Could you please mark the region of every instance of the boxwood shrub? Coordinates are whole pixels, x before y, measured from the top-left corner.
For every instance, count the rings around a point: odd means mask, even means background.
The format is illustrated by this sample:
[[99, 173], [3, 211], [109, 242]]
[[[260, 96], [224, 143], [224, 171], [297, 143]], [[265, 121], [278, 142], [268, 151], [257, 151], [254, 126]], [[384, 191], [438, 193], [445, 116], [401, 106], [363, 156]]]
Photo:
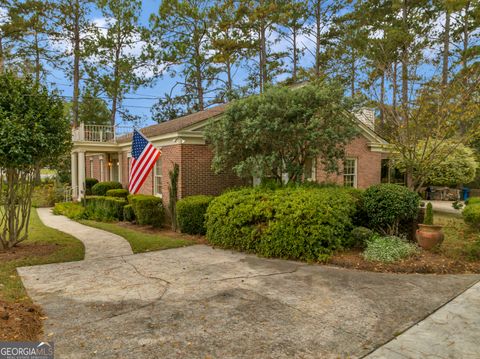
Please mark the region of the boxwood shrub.
[[123, 206], [123, 216], [125, 221], [134, 222], [135, 220], [135, 216], [132, 205], [130, 204]]
[[257, 253], [262, 256], [298, 259], [312, 261], [328, 259], [334, 250], [342, 248], [350, 242], [350, 233], [353, 227], [352, 220], [356, 212], [357, 198], [352, 191], [342, 188], [305, 188], [300, 187], [272, 190], [261, 188], [248, 188], [226, 192], [212, 201], [208, 207], [206, 216], [207, 238], [211, 244], [222, 247]]
[[86, 178], [85, 181], [85, 185], [86, 195], [92, 195], [92, 187], [99, 182], [97, 179], [93, 178]]
[[143, 195], [128, 195], [128, 201], [132, 206], [135, 217], [138, 224], [143, 225], [147, 225], [162, 226], [164, 219], [164, 210], [163, 206], [162, 199], [158, 197], [150, 195]]
[[366, 227], [370, 228], [389, 235], [397, 235], [399, 232], [399, 227], [402, 222], [412, 221], [417, 217], [419, 209], [420, 199], [418, 194], [403, 186], [392, 184], [382, 184], [372, 186], [365, 190], [362, 197], [362, 202], [363, 212], [366, 217]]
[[184, 198], [178, 201], [176, 205], [177, 218], [177, 222], [181, 232], [191, 234], [199, 234], [203, 235], [206, 233], [205, 220], [205, 215], [208, 207], [213, 198], [212, 196], [198, 195], [199, 196], [192, 196]]
[[462, 213], [464, 221], [471, 226], [475, 228], [480, 228], [480, 203], [472, 202], [474, 203], [470, 202], [469, 203], [465, 208]]
[[53, 209], [53, 214], [58, 215], [63, 215], [71, 219], [75, 220], [84, 219], [85, 217], [85, 209], [80, 203], [70, 202], [59, 202], [61, 203], [56, 203]]
[[109, 190], [114, 189], [122, 189], [122, 185], [118, 182], [111, 181], [109, 182], [100, 182], [96, 184], [92, 187], [92, 194], [95, 196], [106, 196], [106, 192]]
[[123, 207], [127, 204], [126, 200], [122, 198], [101, 196], [88, 196], [84, 198], [85, 213], [87, 218], [102, 221], [119, 220], [123, 220]]
[[106, 196], [112, 197], [127, 198], [128, 194], [129, 194], [128, 190], [124, 189], [111, 189], [106, 192]]

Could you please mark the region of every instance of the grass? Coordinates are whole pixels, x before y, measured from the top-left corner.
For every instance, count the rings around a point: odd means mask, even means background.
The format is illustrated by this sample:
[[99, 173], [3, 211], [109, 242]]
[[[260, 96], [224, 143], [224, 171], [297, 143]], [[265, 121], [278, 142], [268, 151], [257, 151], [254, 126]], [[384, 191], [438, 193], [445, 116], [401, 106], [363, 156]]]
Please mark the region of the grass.
[[84, 247], [82, 242], [71, 236], [51, 228], [47, 227], [41, 222], [35, 209], [32, 209], [29, 230], [30, 232], [29, 239], [19, 245], [54, 245], [57, 247], [53, 252], [43, 255], [28, 254], [24, 257], [8, 260], [1, 260], [0, 265], [0, 299], [8, 301], [30, 301], [30, 300], [16, 271], [17, 267], [82, 260], [84, 257]]
[[126, 239], [130, 244], [134, 253], [140, 253], [158, 250], [161, 250], [188, 246], [196, 243], [192, 240], [168, 237], [160, 234], [152, 234], [133, 229], [123, 227], [115, 223], [105, 222], [99, 222], [91, 220], [80, 220], [79, 222], [88, 226], [104, 230], [118, 235]]
[[459, 260], [480, 260], [480, 233], [474, 229], [465, 224], [462, 218], [456, 215], [441, 214], [437, 213], [434, 216], [434, 223], [443, 226], [443, 231], [445, 235], [445, 239], [441, 246], [437, 251], [452, 259]]

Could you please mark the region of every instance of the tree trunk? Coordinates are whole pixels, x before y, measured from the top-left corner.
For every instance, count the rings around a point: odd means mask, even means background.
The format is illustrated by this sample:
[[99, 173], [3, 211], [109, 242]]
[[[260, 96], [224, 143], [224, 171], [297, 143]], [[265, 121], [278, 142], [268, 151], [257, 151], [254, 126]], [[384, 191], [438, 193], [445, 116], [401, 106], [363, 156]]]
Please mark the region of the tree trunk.
[[293, 64], [292, 79], [293, 83], [296, 83], [297, 79], [297, 54], [298, 50], [297, 49], [297, 30], [295, 27], [292, 31], [293, 39], [292, 37], [293, 45]]
[[41, 68], [40, 59], [40, 55], [38, 41], [38, 33], [39, 32], [35, 31], [34, 36], [35, 60], [35, 78], [36, 84], [39, 84], [40, 82], [40, 74]]
[[232, 72], [230, 60], [228, 60], [226, 61], [227, 77], [227, 90], [230, 94], [232, 92], [233, 88]]
[[0, 35], [0, 73], [3, 73], [4, 71], [4, 62], [3, 45], [3, 39], [1, 33]]
[[72, 102], [73, 122], [73, 126], [75, 129], [78, 125], [79, 107], [79, 92], [80, 70], [80, 23], [80, 7], [79, 0], [75, 0], [74, 7], [74, 22], [73, 45], [74, 49], [73, 53], [74, 57], [73, 72], [73, 93]]
[[266, 30], [264, 25], [262, 23], [260, 33], [260, 66], [261, 86], [260, 91], [263, 92], [265, 86], [268, 82], [267, 69], [267, 61], [266, 40]]
[[448, 83], [449, 59], [449, 55], [450, 33], [450, 12], [447, 8], [445, 15], [445, 28], [444, 37], [443, 60], [442, 79], [442, 83], [445, 87]]
[[[402, 106], [405, 111], [408, 105], [408, 71], [409, 63], [408, 48], [408, 44], [404, 42], [402, 45], [402, 55], [401, 59], [402, 65]], [[406, 35], [408, 31], [407, 18], [407, 0], [403, 1], [402, 15], [403, 29]]]
[[353, 97], [355, 94], [355, 90], [356, 72], [356, 55], [354, 50], [352, 46], [351, 52], [352, 51], [351, 56], [352, 54], [351, 63], [351, 96]]
[[320, 64], [321, 58], [320, 60], [321, 42], [321, 8], [322, 2], [321, 0], [317, 0], [315, 4], [315, 20], [316, 24], [315, 35], [315, 74], [317, 78], [320, 77]]
[[462, 68], [465, 72], [468, 66], [468, 58], [469, 36], [468, 15], [468, 13], [470, 4], [470, 0], [466, 3], [465, 10], [465, 15], [463, 19], [463, 49], [461, 58]]
[[398, 90], [397, 75], [398, 77], [397, 71], [398, 67], [398, 63], [395, 61], [393, 65], [392, 85], [393, 89], [392, 90], [392, 106], [394, 111], [396, 110], [397, 102]]
[[385, 69], [382, 69], [381, 83], [380, 86], [380, 122], [383, 130], [384, 120], [384, 115], [385, 95]]

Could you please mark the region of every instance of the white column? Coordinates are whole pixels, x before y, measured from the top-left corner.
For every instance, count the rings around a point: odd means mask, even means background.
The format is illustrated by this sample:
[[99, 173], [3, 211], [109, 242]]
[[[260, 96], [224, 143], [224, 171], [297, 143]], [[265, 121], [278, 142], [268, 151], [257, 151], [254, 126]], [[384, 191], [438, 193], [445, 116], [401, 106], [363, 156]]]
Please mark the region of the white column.
[[78, 168], [77, 153], [72, 151], [71, 156], [71, 177], [72, 195], [72, 199], [75, 199], [74, 200], [78, 198]]
[[118, 152], [118, 180], [121, 184], [122, 183], [123, 171], [123, 162], [122, 152]]
[[79, 194], [78, 198], [81, 199], [84, 197], [85, 193], [85, 152], [78, 152], [78, 178]]

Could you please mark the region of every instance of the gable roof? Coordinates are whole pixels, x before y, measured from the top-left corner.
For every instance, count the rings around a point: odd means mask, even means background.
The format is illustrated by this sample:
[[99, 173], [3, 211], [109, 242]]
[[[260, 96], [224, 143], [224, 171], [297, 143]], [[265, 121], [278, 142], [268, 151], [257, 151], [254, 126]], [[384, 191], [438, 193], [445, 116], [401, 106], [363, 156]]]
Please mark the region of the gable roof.
[[[140, 131], [148, 138], [180, 131], [186, 128], [221, 114], [226, 110], [228, 104], [222, 104], [211, 108], [174, 119], [164, 122], [142, 128]], [[132, 133], [119, 138], [117, 142], [121, 143], [130, 142], [132, 138]]]

